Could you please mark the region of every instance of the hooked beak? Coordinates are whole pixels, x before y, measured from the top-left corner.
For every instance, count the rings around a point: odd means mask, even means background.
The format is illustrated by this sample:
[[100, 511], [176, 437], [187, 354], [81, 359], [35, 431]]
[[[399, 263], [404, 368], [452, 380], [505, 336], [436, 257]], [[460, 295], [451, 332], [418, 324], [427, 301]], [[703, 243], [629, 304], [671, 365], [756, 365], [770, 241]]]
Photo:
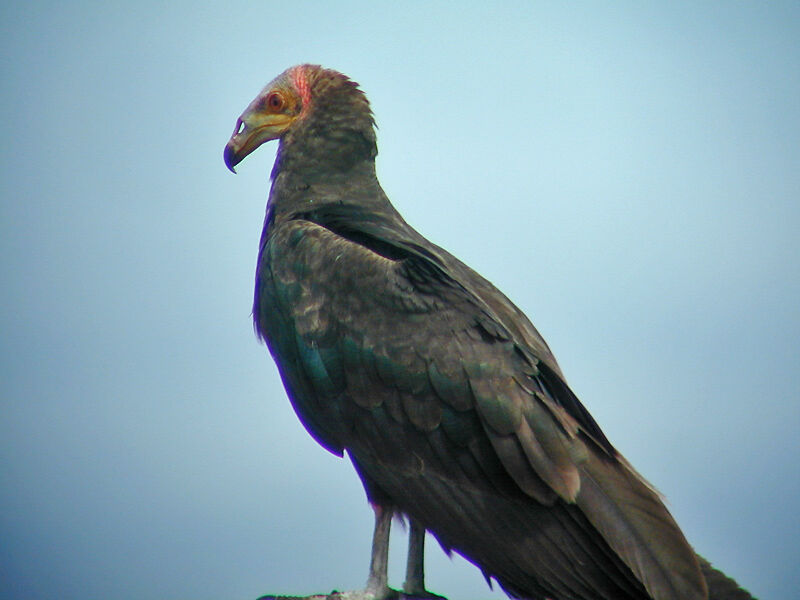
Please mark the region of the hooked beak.
[[251, 105], [241, 116], [237, 121], [234, 132], [225, 147], [223, 156], [225, 164], [230, 171], [235, 173], [234, 167], [240, 163], [244, 158], [265, 142], [279, 138], [289, 127], [295, 117], [281, 113], [264, 113]]

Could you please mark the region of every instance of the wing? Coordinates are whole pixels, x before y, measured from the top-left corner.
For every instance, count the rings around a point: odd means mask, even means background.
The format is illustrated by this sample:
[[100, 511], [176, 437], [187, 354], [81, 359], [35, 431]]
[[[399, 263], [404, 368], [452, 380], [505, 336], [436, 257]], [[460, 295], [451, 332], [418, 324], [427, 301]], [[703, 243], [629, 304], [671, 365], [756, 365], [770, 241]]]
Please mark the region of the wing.
[[273, 226], [260, 255], [254, 316], [259, 331], [268, 342], [298, 415], [315, 438], [333, 452], [348, 451], [367, 486], [422, 522], [444, 545], [465, 555], [514, 594], [534, 597], [694, 599], [707, 597], [695, 555], [656, 493], [617, 454], [593, 419], [566, 385], [546, 345], [526, 343], [538, 335], [519, 310], [479, 276], [423, 240], [405, 237], [388, 225], [329, 220], [325, 226], [299, 218]]

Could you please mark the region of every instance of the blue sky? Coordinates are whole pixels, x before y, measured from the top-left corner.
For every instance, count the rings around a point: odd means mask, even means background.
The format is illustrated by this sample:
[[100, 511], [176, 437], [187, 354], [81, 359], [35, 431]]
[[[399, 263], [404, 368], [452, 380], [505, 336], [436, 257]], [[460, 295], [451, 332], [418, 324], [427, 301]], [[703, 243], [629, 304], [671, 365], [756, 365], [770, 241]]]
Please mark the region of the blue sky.
[[[795, 3], [507, 3], [493, 7], [467, 3], [298, 3], [6, 3], [0, 10], [2, 159], [0, 163], [0, 411], [0, 596], [9, 599], [255, 598], [264, 592], [302, 594], [363, 586], [366, 576], [372, 516], [351, 466], [319, 449], [294, 417], [267, 351], [255, 339], [250, 320], [254, 265], [275, 146], [264, 146], [231, 175], [222, 164], [222, 150], [241, 111], [266, 82], [292, 64], [311, 61], [341, 70], [360, 82], [371, 100], [379, 127], [378, 175], [391, 199], [412, 225], [488, 277], [528, 313], [553, 348], [571, 384], [615, 445], [666, 495], [671, 509], [695, 548], [764, 599], [789, 597], [800, 588], [800, 401], [797, 382], [800, 321], [800, 7]], [[427, 563], [429, 588], [454, 600], [504, 597], [488, 591], [479, 572], [461, 559], [449, 560], [432, 542]], [[406, 536], [396, 527], [391, 559], [392, 584], [402, 583]]]

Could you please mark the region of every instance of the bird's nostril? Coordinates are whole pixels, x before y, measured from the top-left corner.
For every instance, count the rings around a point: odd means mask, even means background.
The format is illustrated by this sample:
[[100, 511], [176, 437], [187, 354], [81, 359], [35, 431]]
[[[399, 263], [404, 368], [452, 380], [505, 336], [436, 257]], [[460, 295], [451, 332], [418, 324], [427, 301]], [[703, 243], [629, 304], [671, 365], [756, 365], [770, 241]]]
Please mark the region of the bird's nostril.
[[244, 122], [240, 119], [238, 119], [236, 125], [234, 132], [234, 136], [239, 134], [244, 130], [245, 126]]

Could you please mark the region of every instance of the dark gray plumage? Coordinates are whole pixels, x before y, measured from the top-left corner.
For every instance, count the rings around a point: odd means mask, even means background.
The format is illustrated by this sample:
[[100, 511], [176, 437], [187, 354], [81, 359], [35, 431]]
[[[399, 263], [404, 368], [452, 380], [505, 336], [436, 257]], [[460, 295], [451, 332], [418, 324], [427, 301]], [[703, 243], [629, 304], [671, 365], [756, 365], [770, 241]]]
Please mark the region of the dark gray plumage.
[[[318, 443], [340, 456], [347, 451], [377, 512], [376, 539], [368, 592], [378, 598], [388, 591], [382, 559], [392, 511], [410, 516], [416, 531], [430, 530], [444, 547], [464, 555], [514, 596], [541, 599], [688, 600], [708, 598], [706, 575], [714, 572], [696, 556], [656, 492], [615, 449], [569, 387], [548, 346], [524, 314], [488, 281], [413, 230], [390, 204], [375, 176], [376, 137], [369, 105], [355, 83], [336, 72], [305, 64], [286, 71], [263, 90], [241, 117], [224, 155], [230, 169], [266, 140], [281, 139], [258, 258], [254, 310], [257, 333], [267, 342], [298, 416]], [[421, 575], [409, 575], [411, 591], [424, 592]], [[420, 548], [408, 564], [422, 565]]]

